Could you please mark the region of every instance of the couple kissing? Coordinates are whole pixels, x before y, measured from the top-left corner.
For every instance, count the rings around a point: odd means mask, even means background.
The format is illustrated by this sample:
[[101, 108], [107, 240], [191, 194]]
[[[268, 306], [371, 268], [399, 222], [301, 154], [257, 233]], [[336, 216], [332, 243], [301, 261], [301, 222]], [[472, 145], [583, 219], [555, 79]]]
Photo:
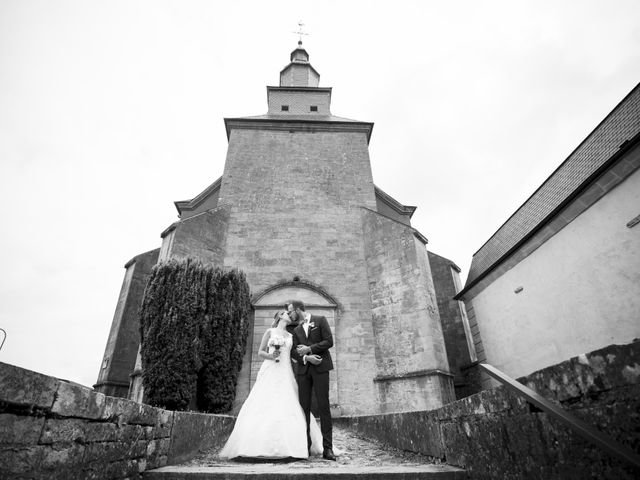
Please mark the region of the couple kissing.
[[[326, 317], [308, 314], [303, 301], [293, 300], [275, 314], [273, 323], [263, 336], [258, 352], [263, 361], [254, 384], [238, 415], [233, 431], [219, 455], [222, 458], [307, 458], [313, 455], [322, 455], [324, 459], [336, 461], [332, 440], [332, 426], [329, 397], [329, 372], [334, 368], [329, 350], [333, 345], [333, 337]], [[320, 429], [311, 412], [312, 396], [314, 392], [320, 419]]]

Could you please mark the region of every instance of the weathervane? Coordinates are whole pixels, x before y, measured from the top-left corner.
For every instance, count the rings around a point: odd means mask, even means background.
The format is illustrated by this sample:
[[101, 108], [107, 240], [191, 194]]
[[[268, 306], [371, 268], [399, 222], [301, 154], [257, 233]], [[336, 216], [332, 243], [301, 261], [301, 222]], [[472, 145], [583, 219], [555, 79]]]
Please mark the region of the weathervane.
[[301, 19], [298, 23], [299, 28], [297, 32], [291, 32], [299, 35], [299, 39], [298, 44], [300, 46], [302, 46], [302, 36], [305, 35], [310, 35], [302, 30], [305, 25], [302, 21]]

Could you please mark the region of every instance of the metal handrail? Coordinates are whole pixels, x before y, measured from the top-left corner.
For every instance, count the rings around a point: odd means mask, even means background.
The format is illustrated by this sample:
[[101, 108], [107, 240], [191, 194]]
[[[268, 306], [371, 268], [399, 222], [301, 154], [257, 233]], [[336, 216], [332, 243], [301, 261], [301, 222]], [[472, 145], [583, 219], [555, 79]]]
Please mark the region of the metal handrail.
[[629, 448], [617, 442], [607, 434], [603, 433], [574, 416], [562, 408], [543, 397], [533, 390], [525, 386], [513, 379], [494, 367], [481, 362], [480, 367], [490, 375], [510, 389], [523, 396], [531, 403], [561, 422], [587, 440], [597, 445], [618, 459], [625, 461], [633, 465], [637, 468], [640, 468], [640, 456]]
[[4, 335], [2, 342], [1, 344], [0, 342], [0, 350], [1, 350], [5, 342], [7, 335], [6, 331], [4, 329], [0, 328], [0, 331], [2, 331]]

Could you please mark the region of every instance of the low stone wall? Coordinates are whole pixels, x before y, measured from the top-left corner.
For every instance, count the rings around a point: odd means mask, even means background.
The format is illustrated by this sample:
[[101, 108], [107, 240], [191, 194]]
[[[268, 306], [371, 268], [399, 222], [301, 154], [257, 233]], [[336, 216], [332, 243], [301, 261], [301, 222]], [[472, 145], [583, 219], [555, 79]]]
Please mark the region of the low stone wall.
[[[427, 411], [341, 418], [336, 421], [363, 434], [399, 448], [445, 459], [447, 463], [465, 468], [473, 479], [563, 479], [639, 479], [640, 473], [580, 437], [558, 421], [544, 413], [504, 387], [481, 392], [435, 410]], [[518, 380], [549, 399], [556, 402], [576, 416], [630, 448], [640, 453], [640, 341], [626, 345], [613, 345], [542, 370]]]
[[0, 478], [33, 479], [101, 479], [140, 478], [143, 471], [188, 460], [199, 452], [216, 446], [225, 441], [232, 429], [236, 418], [230, 416], [168, 411], [120, 398], [106, 396], [89, 388], [0, 362]]

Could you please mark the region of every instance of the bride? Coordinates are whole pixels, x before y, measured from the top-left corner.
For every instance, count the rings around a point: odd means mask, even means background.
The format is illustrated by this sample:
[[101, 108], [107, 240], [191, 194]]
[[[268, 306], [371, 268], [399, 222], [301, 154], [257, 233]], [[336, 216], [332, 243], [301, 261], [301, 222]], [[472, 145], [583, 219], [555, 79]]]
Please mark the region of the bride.
[[292, 322], [286, 311], [276, 313], [272, 327], [267, 330], [262, 339], [258, 354], [264, 361], [258, 373], [255, 384], [239, 412], [233, 431], [218, 456], [222, 458], [248, 457], [255, 458], [304, 458], [322, 453], [322, 435], [316, 421], [311, 417], [311, 433], [312, 445], [309, 452], [307, 448], [306, 420], [298, 399], [297, 384], [291, 367], [290, 352], [292, 345], [292, 335], [286, 331], [286, 326]]

